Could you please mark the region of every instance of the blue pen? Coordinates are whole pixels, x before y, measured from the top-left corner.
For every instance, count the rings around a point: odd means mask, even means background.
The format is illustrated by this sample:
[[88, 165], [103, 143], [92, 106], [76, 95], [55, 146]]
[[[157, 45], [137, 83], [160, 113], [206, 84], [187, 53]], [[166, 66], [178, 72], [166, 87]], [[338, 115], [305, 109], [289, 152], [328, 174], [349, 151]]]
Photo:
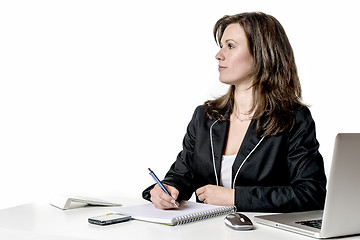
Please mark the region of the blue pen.
[[[170, 196], [171, 196], [171, 195], [165, 187], [158, 178], [153, 171], [149, 168], [148, 169], [150, 172], [149, 173], [154, 179], [157, 183], [162, 189], [162, 190]], [[175, 201], [174, 204], [177, 207], [179, 207], [177, 203]]]

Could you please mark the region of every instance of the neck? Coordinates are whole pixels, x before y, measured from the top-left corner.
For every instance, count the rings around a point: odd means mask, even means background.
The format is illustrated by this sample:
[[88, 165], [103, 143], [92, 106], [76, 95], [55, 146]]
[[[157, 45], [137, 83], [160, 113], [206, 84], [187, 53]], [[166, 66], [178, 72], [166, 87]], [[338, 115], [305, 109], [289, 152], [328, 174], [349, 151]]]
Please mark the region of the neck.
[[251, 114], [251, 112], [250, 111], [253, 105], [253, 96], [252, 89], [251, 87], [243, 88], [237, 86], [235, 87], [234, 98], [234, 105], [235, 103], [234, 110], [238, 115], [243, 114]]

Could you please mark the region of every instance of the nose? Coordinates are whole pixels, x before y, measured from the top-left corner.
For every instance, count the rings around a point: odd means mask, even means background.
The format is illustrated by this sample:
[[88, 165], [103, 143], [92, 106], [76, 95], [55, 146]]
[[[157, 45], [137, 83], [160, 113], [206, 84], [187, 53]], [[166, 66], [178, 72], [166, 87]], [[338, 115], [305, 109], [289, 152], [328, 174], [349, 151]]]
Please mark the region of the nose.
[[220, 60], [218, 61], [223, 60], [224, 60], [224, 54], [222, 53], [222, 49], [218, 50], [220, 51], [215, 55], [216, 60]]

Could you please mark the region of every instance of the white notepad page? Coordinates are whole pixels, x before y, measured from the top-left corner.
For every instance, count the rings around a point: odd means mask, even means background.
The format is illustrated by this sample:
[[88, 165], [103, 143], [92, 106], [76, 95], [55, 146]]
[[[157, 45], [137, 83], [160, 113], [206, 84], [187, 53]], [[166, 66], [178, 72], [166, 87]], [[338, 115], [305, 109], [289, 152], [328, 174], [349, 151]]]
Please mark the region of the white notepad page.
[[181, 201], [179, 208], [168, 210], [163, 210], [155, 208], [152, 203], [127, 207], [121, 207], [113, 209], [116, 213], [119, 213], [129, 215], [134, 219], [139, 220], [157, 223], [169, 225], [173, 225], [182, 224], [189, 222], [201, 220], [207, 218], [216, 216], [228, 213], [234, 211], [234, 206], [218, 206], [187, 201]]

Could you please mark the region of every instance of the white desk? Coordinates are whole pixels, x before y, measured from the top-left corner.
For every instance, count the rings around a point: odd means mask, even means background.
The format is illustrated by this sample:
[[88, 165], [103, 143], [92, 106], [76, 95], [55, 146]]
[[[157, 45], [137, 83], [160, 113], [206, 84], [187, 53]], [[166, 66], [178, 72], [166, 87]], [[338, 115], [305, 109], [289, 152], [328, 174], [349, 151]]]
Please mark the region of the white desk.
[[[184, 240], [195, 239], [214, 239], [218, 240], [225, 239], [245, 239], [249, 240], [254, 239], [274, 239], [278, 240], [285, 239], [311, 239], [311, 238], [261, 225], [254, 223], [255, 229], [250, 231], [235, 231], [229, 228], [224, 225], [222, 216], [174, 227], [157, 224], [138, 221], [132, 221], [106, 226], [100, 226], [89, 224], [87, 221], [88, 217], [105, 214], [109, 212], [109, 208], [99, 207], [90, 207], [74, 209], [64, 211], [51, 206], [47, 203], [30, 203], [11, 208], [0, 210], [0, 239], [12, 240], [14, 239], [35, 240], [54, 240], [67, 239], [71, 240], [90, 239], [121, 239], [125, 238], [132, 239], [138, 239], [175, 240], [180, 239]], [[145, 203], [145, 200], [125, 201], [120, 201], [126, 205], [131, 205]], [[255, 215], [260, 215], [257, 213], [244, 213], [252, 220]], [[360, 239], [359, 235], [350, 239]]]

